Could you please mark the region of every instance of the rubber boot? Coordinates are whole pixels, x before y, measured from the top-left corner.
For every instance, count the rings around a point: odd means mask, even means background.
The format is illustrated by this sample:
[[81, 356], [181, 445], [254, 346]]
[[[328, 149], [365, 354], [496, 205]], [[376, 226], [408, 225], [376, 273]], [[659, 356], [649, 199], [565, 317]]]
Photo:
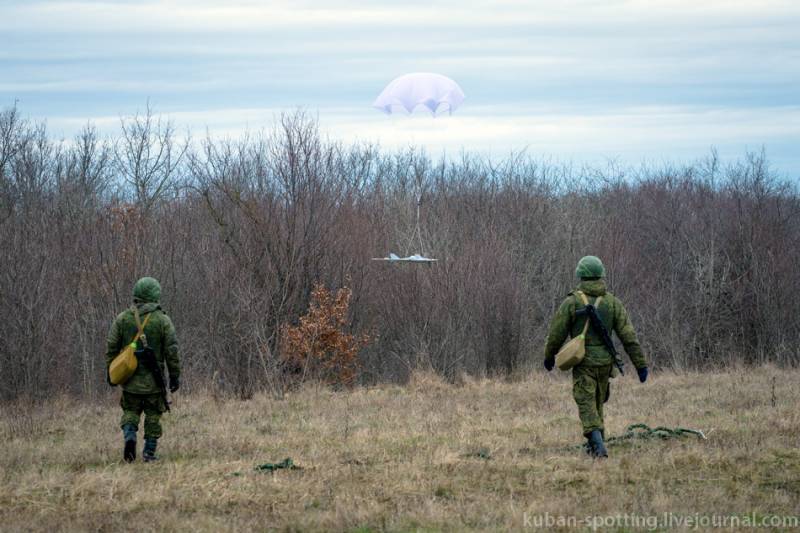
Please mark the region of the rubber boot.
[[593, 430], [588, 437], [590, 449], [591, 450], [590, 454], [598, 458], [607, 458], [608, 454], [604, 444], [603, 438], [601, 430]]
[[157, 439], [153, 438], [145, 438], [145, 443], [143, 451], [143, 460], [146, 462], [152, 462], [158, 460], [158, 458], [155, 454], [157, 446]]
[[135, 461], [136, 457], [136, 443], [137, 427], [127, 424], [123, 426], [124, 442], [124, 453], [123, 455], [124, 461], [129, 463]]

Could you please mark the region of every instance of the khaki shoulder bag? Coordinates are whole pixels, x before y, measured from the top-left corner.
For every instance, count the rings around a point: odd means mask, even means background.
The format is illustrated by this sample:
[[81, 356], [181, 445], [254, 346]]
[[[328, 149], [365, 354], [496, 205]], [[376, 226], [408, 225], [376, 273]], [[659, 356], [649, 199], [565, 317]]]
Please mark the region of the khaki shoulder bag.
[[131, 343], [126, 346], [112, 361], [109, 367], [109, 378], [112, 384], [117, 385], [123, 384], [128, 381], [138, 367], [138, 360], [135, 354], [138, 340], [143, 336], [144, 329], [152, 313], [149, 314], [145, 317], [144, 322], [140, 322], [138, 310], [134, 305], [133, 310], [138, 330]]
[[[589, 327], [590, 321], [587, 315], [585, 325], [581, 334], [573, 338], [565, 344], [556, 355], [556, 365], [560, 370], [565, 371], [569, 370], [581, 363], [585, 356], [585, 337]], [[588, 300], [585, 294], [581, 291], [575, 291], [585, 306], [588, 305]], [[594, 303], [594, 307], [598, 307], [603, 297], [599, 296]]]

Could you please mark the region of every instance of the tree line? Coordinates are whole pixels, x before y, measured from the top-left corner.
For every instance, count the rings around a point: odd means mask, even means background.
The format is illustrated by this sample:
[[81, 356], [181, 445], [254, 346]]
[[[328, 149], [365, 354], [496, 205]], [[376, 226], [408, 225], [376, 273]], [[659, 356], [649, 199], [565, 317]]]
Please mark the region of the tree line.
[[[574, 265], [583, 254], [599, 255], [607, 265], [609, 288], [625, 302], [653, 367], [698, 368], [739, 364], [797, 365], [800, 336], [800, 275], [800, 202], [796, 182], [774, 173], [763, 153], [752, 153], [724, 164], [715, 152], [691, 164], [623, 168], [612, 163], [600, 168], [554, 163], [519, 153], [498, 161], [467, 153], [437, 160], [416, 147], [390, 152], [370, 144], [346, 145], [324, 139], [315, 121], [302, 111], [282, 115], [271, 129], [234, 139], [189, 140], [151, 110], [120, 120], [119, 135], [107, 139], [89, 124], [72, 140], [51, 139], [44, 124], [30, 122], [13, 106], [0, 111], [0, 314], [4, 317], [0, 347], [0, 399], [49, 395], [55, 390], [90, 398], [105, 391], [104, 340], [113, 317], [131, 303], [132, 283], [145, 274], [161, 280], [164, 306], [178, 328], [185, 380], [189, 387], [213, 387], [246, 397], [261, 389], [280, 390], [285, 384], [280, 332], [306, 312], [314, 285], [350, 290], [348, 331], [372, 339], [358, 353], [358, 382], [404, 381], [414, 369], [426, 368], [454, 381], [464, 374], [508, 376], [541, 365], [543, 344], [552, 313], [575, 284]], [[432, 265], [390, 264], [370, 261], [391, 251], [403, 255], [422, 253], [440, 260]]]

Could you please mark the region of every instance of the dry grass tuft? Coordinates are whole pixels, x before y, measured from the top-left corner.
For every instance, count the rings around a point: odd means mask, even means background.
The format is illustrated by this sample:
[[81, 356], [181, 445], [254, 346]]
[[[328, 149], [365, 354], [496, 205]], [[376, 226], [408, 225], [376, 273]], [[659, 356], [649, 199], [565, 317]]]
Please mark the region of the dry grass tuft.
[[[119, 412], [115, 401], [101, 407], [60, 399], [27, 413], [22, 405], [6, 406], [0, 419], [3, 450], [0, 456], [0, 522], [3, 530], [172, 530], [227, 531], [275, 528], [279, 529], [364, 531], [522, 529], [528, 516], [547, 512], [574, 516], [673, 513], [797, 515], [800, 498], [800, 401], [795, 388], [800, 372], [766, 368], [711, 374], [656, 374], [650, 383], [640, 385], [630, 376], [615, 381], [607, 415], [608, 434], [619, 435], [629, 423], [695, 427], [708, 432], [708, 440], [637, 441], [610, 447], [610, 460], [594, 462], [572, 447], [581, 441], [568, 376], [536, 374], [518, 383], [471, 379], [456, 387], [428, 374], [415, 374], [408, 387], [386, 386], [337, 392], [316, 385], [292, 392], [281, 399], [259, 394], [249, 401], [221, 400], [209, 396], [176, 397], [173, 412], [166, 416], [160, 464], [121, 464], [121, 435], [117, 427]], [[256, 464], [279, 461], [290, 456], [302, 469], [263, 473], [253, 470]]]

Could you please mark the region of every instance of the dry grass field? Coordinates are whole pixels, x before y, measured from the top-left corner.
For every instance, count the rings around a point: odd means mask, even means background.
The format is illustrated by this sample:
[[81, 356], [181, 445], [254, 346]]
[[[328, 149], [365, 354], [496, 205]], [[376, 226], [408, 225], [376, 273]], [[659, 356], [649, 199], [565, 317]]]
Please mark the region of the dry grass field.
[[[516, 381], [476, 380], [450, 386], [431, 376], [419, 375], [407, 386], [383, 386], [340, 392], [312, 386], [277, 399], [264, 395], [245, 402], [206, 395], [176, 395], [172, 413], [166, 416], [158, 464], [123, 464], [116, 400], [93, 405], [56, 398], [27, 415], [6, 404], [0, 416], [0, 530], [36, 530], [237, 531], [241, 530], [440, 531], [535, 529], [548, 516], [564, 520], [629, 515], [631, 520], [667, 513], [695, 518], [710, 515], [765, 518], [800, 514], [800, 371], [765, 368], [708, 374], [656, 373], [645, 386], [629, 375], [615, 381], [607, 411], [607, 434], [621, 435], [629, 423], [700, 428], [709, 439], [634, 440], [610, 445], [608, 461], [592, 461], [573, 446], [582, 441], [567, 376], [536, 374]], [[254, 470], [257, 464], [282, 460], [290, 456], [301, 469], [264, 472]], [[665, 524], [606, 522], [610, 530], [667, 529]], [[547, 529], [591, 528], [592, 523], [561, 522]]]

